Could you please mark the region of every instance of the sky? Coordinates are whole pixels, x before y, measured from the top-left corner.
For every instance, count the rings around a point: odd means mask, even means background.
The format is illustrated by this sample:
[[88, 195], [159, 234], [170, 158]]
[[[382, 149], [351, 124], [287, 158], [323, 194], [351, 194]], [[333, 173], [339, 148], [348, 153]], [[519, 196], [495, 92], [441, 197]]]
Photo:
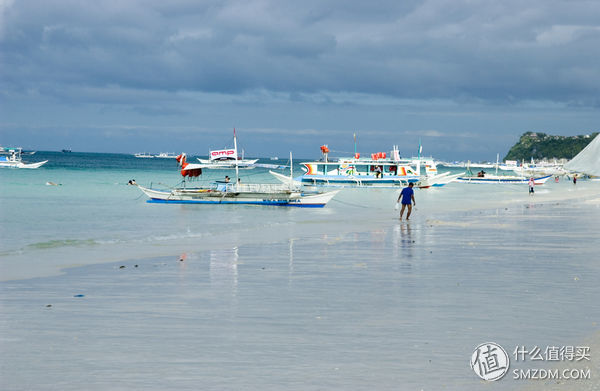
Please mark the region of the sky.
[[353, 0], [144, 0], [0, 0], [0, 145], [30, 149], [133, 153], [138, 152], [184, 152], [201, 155], [212, 149], [232, 146], [234, 127], [246, 156], [319, 156], [319, 145], [328, 144], [332, 156], [353, 153], [355, 133], [358, 151], [364, 154], [389, 150], [398, 144], [402, 156], [416, 155], [420, 141], [424, 152], [441, 160], [496, 160], [496, 153], [503, 157], [524, 132], [532, 131], [565, 136], [591, 133], [600, 129], [600, 1], [514, 0], [389, 0], [375, 1]]

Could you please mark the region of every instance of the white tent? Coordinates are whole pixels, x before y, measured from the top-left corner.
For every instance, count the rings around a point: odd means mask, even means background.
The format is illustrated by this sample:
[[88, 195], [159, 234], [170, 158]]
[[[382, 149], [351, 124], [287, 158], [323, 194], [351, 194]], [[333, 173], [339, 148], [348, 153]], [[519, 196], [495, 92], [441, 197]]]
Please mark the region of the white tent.
[[600, 176], [600, 133], [579, 153], [571, 160], [564, 165], [564, 168], [570, 171], [584, 173], [589, 175]]

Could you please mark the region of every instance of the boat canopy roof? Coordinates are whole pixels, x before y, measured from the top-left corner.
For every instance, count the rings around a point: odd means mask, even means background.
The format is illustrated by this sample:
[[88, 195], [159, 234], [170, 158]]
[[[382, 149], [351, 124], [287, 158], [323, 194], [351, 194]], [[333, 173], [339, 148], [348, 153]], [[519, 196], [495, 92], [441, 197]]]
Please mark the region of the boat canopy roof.
[[434, 162], [434, 158], [422, 158], [393, 160], [387, 159], [369, 159], [341, 158], [336, 159], [338, 160], [324, 161], [309, 161], [303, 162], [300, 164], [310, 164], [329, 165], [336, 166], [342, 164], [367, 165], [403, 165], [416, 164], [420, 162], [425, 164], [429, 164]]

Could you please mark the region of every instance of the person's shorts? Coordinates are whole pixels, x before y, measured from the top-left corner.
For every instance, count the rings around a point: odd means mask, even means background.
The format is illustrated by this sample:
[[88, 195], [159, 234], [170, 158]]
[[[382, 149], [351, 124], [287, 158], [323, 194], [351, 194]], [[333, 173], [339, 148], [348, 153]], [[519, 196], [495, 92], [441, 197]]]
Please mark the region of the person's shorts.
[[410, 201], [409, 203], [406, 203], [402, 202], [402, 205], [411, 205]]

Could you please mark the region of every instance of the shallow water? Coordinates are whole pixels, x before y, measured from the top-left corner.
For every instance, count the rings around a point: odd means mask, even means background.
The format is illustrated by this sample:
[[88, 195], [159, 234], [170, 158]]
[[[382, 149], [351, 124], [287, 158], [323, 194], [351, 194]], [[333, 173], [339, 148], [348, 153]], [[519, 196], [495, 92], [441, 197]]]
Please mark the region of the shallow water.
[[[176, 185], [180, 179], [175, 161], [168, 159], [139, 159], [126, 155], [72, 153], [68, 154], [37, 152], [30, 160], [51, 160], [43, 168], [35, 170], [0, 169], [0, 211], [3, 223], [0, 227], [0, 268], [4, 268], [2, 279], [39, 276], [57, 272], [59, 267], [115, 260], [174, 254], [183, 249], [187, 251], [197, 250], [199, 246], [210, 247], [212, 242], [226, 242], [229, 235], [244, 243], [260, 242], [275, 237], [282, 241], [294, 232], [332, 232], [363, 229], [388, 224], [398, 214], [392, 210], [399, 189], [346, 189], [335, 197], [324, 209], [311, 210], [247, 206], [165, 205], [146, 204], [144, 195], [135, 187], [126, 185], [130, 178], [143, 185], [158, 184]], [[413, 218], [435, 219], [446, 212], [505, 206], [510, 208], [519, 207], [528, 202], [526, 185], [507, 186], [451, 184], [444, 187], [416, 191], [417, 207]], [[535, 197], [536, 201], [572, 193], [586, 193], [586, 187], [597, 188], [600, 184], [580, 182], [576, 187], [565, 181], [557, 184], [551, 183], [539, 188]], [[243, 170], [244, 181], [275, 181], [265, 169]], [[220, 170], [205, 173], [209, 179], [219, 179], [232, 172]], [[47, 186], [48, 181], [61, 186]]]
[[[1, 389], [98, 389], [222, 389], [477, 390], [490, 385], [499, 390], [519, 389], [523, 382], [509, 379], [485, 385], [469, 367], [469, 357], [478, 344], [494, 340], [510, 352], [516, 345], [575, 345], [599, 329], [600, 265], [596, 262], [600, 211], [598, 183], [548, 183], [529, 198], [526, 186], [451, 185], [416, 192], [417, 208], [410, 223], [400, 222], [393, 207], [398, 190], [374, 189], [345, 189], [325, 208], [311, 210], [238, 206], [155, 205], [145, 203], [136, 189], [124, 184], [133, 177], [140, 183], [173, 180], [171, 170], [162, 164], [149, 170], [102, 167], [87, 171], [56, 167], [23, 174], [14, 169], [2, 174], [2, 217], [14, 230], [3, 224], [0, 266], [4, 278], [37, 277], [0, 282]], [[58, 274], [58, 267], [81, 265]], [[48, 179], [63, 186], [44, 186]]]

